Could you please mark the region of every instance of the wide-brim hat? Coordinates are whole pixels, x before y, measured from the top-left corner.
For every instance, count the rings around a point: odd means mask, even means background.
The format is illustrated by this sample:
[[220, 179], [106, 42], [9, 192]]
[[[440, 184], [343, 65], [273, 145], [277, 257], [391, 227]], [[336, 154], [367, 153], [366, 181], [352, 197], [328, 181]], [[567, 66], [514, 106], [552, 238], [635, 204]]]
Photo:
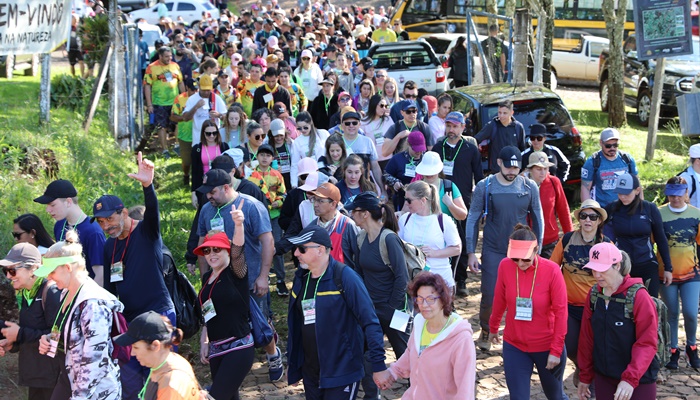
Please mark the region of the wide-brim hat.
[[431, 176], [439, 174], [443, 169], [444, 166], [442, 161], [440, 158], [438, 153], [431, 151], [429, 151], [424, 154], [420, 163], [416, 167], [415, 171], [419, 174], [425, 176]]
[[596, 211], [601, 216], [603, 221], [607, 220], [608, 215], [605, 209], [601, 207], [599, 203], [592, 199], [588, 199], [583, 201], [579, 209], [578, 209], [573, 212], [575, 219], [579, 220], [579, 215], [582, 210], [587, 209], [592, 209]]
[[355, 28], [352, 32], [352, 36], [356, 38], [360, 36], [367, 35], [369, 34], [370, 28], [368, 28], [363, 25], [359, 25], [355, 27]]
[[230, 241], [227, 235], [223, 232], [220, 232], [206, 237], [203, 243], [193, 250], [193, 253], [198, 256], [204, 256], [203, 249], [208, 247], [221, 248], [229, 250], [231, 248]]

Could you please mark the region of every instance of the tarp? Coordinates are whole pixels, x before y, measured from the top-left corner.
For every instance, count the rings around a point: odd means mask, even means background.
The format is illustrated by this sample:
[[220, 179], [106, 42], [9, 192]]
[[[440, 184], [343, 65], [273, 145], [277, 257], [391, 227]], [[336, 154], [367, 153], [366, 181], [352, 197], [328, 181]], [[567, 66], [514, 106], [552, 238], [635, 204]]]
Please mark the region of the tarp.
[[71, 22], [71, 0], [0, 0], [0, 55], [17, 54], [31, 54], [51, 52], [55, 48], [65, 41], [69, 31]]

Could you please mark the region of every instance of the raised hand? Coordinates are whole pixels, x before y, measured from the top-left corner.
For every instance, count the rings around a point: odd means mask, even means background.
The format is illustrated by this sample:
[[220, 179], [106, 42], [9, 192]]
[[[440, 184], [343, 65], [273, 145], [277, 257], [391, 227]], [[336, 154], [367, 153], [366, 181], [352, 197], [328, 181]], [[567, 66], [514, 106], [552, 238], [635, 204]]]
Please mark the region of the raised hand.
[[245, 200], [241, 199], [240, 205], [232, 207], [231, 216], [233, 221], [236, 226], [242, 226], [244, 222], [245, 218], [244, 214], [242, 210]]
[[141, 183], [143, 187], [147, 187], [151, 185], [153, 181], [154, 177], [154, 166], [153, 162], [143, 158], [142, 152], [138, 152], [137, 156], [138, 172], [135, 174], [131, 173], [127, 175], [133, 179], [137, 180]]

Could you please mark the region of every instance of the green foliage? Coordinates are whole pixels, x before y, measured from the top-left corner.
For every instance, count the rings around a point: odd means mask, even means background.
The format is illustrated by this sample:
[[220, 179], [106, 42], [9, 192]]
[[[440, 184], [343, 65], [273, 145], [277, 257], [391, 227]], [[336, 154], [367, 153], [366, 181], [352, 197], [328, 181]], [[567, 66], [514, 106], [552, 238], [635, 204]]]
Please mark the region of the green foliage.
[[83, 18], [78, 32], [82, 42], [82, 48], [85, 53], [85, 61], [89, 66], [100, 62], [105, 48], [109, 45], [109, 22], [107, 14], [99, 14], [92, 18]]
[[54, 76], [51, 81], [51, 106], [54, 108], [64, 107], [72, 110], [81, 111], [85, 109], [90, 97], [95, 80], [94, 78], [90, 78], [86, 79], [78, 76], [74, 76], [67, 74], [63, 74]]

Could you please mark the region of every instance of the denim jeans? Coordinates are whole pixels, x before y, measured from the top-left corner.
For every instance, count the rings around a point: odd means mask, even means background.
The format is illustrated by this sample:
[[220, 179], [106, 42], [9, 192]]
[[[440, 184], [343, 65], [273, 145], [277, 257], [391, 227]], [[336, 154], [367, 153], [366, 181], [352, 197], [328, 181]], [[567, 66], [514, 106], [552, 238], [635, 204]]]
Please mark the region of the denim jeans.
[[698, 305], [700, 297], [700, 281], [695, 280], [677, 283], [673, 283], [669, 286], [661, 285], [660, 290], [661, 297], [668, 309], [668, 317], [670, 328], [670, 344], [672, 348], [678, 348], [679, 304], [679, 298], [682, 303], [682, 308], [685, 326], [686, 338], [687, 344], [691, 346], [696, 344], [696, 334], [698, 323]]

